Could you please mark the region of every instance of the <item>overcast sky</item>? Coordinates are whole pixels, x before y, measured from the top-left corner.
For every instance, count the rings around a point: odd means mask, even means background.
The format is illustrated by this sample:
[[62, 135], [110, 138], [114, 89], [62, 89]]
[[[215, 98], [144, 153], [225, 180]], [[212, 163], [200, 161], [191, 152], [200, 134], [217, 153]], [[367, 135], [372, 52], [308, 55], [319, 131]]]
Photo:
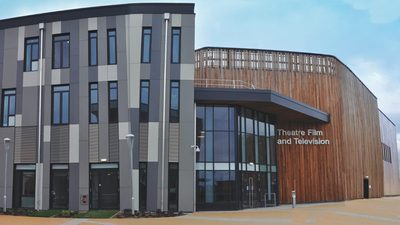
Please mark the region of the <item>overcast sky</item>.
[[[379, 108], [398, 125], [398, 145], [400, 149], [400, 1], [396, 0], [254, 0], [197, 0], [195, 5], [196, 19], [196, 48], [207, 46], [214, 46], [256, 48], [310, 52], [332, 54], [336, 56], [351, 68], [373, 93], [377, 96]], [[137, 1], [114, 0], [61, 0], [0, 0], [2, 6], [0, 10], [0, 18], [6, 18], [36, 13], [74, 8], [123, 3], [131, 3]], [[160, 2], [156, 0], [148, 1], [144, 0], [139, 2]], [[164, 2], [183, 2], [181, 1], [169, 0]]]

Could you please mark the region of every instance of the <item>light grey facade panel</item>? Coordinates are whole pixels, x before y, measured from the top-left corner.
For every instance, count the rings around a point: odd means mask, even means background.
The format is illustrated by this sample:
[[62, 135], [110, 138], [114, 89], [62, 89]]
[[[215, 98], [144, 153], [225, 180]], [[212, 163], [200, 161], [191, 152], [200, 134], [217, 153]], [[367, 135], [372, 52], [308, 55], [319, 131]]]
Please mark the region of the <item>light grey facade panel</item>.
[[89, 127], [89, 162], [99, 162], [99, 128], [98, 124], [90, 124]]
[[79, 209], [79, 180], [80, 174], [79, 167], [79, 163], [70, 163], [69, 166], [69, 209], [72, 210], [78, 211]]
[[144, 162], [147, 161], [148, 155], [148, 123], [140, 123], [140, 131], [138, 141], [139, 139], [139, 160], [140, 162]]
[[37, 157], [36, 153], [37, 143], [36, 136], [37, 138], [37, 128], [35, 127], [16, 127], [15, 130], [15, 163], [35, 163]]
[[119, 158], [119, 136], [118, 123], [111, 123], [113, 124], [109, 124], [108, 140], [109, 146], [108, 145], [109, 153], [109, 160], [107, 161], [114, 162], [118, 162]]
[[58, 125], [56, 126], [52, 126], [51, 129], [51, 140], [50, 145], [51, 163], [68, 163], [69, 161], [69, 125]]

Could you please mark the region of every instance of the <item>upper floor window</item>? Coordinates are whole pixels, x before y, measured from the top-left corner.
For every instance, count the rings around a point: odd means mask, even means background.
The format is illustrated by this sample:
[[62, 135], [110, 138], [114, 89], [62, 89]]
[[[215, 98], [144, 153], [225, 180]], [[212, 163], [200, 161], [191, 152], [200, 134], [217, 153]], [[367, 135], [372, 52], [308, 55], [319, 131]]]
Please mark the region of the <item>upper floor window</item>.
[[53, 86], [53, 97], [52, 95], [53, 103], [53, 108], [52, 114], [53, 120], [53, 124], [68, 124], [69, 122], [69, 85], [64, 85], [60, 86]]
[[108, 64], [117, 64], [117, 54], [116, 31], [115, 29], [111, 29], [107, 31], [107, 36], [108, 42], [107, 40], [108, 48]]
[[172, 27], [172, 35], [171, 58], [171, 62], [174, 63], [180, 63], [181, 43], [181, 28], [174, 27], [173, 29]]
[[90, 66], [94, 66], [97, 65], [98, 61], [98, 52], [97, 45], [98, 47], [97, 31], [89, 31], [89, 64]]
[[89, 119], [90, 123], [98, 123], [98, 110], [99, 112], [98, 103], [98, 84], [96, 83], [92, 83], [90, 84], [89, 103]]
[[25, 41], [24, 69], [24, 71], [28, 72], [31, 71], [36, 71], [38, 70], [39, 50], [39, 41], [38, 37], [33, 37], [35, 38], [27, 38]]
[[16, 93], [15, 89], [10, 89], [6, 90], [3, 90], [2, 104], [2, 108], [3, 124], [4, 127], [15, 126], [15, 107]]
[[112, 81], [114, 82], [109, 82], [109, 123], [117, 123], [118, 121], [118, 85], [116, 81]]
[[141, 62], [144, 63], [150, 63], [151, 61], [151, 42], [152, 28], [146, 27], [142, 29], [142, 43]]
[[180, 88], [179, 81], [171, 81], [170, 92], [170, 122], [173, 123], [178, 123], [179, 121], [179, 112], [180, 106], [179, 108], [180, 100]]
[[69, 34], [64, 34], [62, 35], [57, 35], [53, 36], [53, 69], [65, 68], [69, 68], [70, 62], [70, 45]]
[[149, 85], [150, 85], [148, 80], [143, 80], [142, 82], [141, 80], [140, 95], [140, 122], [148, 122], [149, 120]]

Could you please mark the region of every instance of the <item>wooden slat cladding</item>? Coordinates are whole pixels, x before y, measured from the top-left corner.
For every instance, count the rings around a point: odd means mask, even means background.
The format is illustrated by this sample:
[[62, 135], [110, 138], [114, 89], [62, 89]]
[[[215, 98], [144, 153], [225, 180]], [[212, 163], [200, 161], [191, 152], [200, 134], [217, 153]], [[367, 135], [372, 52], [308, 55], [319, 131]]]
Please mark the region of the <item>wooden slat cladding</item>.
[[142, 162], [146, 162], [148, 159], [148, 123], [140, 123], [140, 127], [139, 144], [139, 160]]
[[[208, 48], [196, 51], [196, 60], [195, 83], [196, 87], [245, 88], [265, 89], [272, 90], [321, 110], [330, 114], [330, 122], [326, 124], [316, 124], [303, 122], [281, 121], [278, 114], [277, 128], [290, 130], [315, 128], [324, 132], [324, 139], [330, 139], [330, 145], [277, 145], [278, 157], [278, 175], [279, 199], [281, 203], [291, 203], [291, 190], [296, 190], [298, 202], [311, 202], [334, 201], [363, 198], [363, 178], [368, 175], [371, 186], [370, 197], [383, 197], [383, 168], [380, 144], [380, 136], [377, 103], [376, 98], [348, 68], [332, 56], [302, 53], [257, 50]], [[218, 62], [213, 62], [213, 54], [217, 54]], [[232, 82], [244, 84], [234, 86]], [[217, 53], [212, 53], [215, 49]]]
[[35, 163], [37, 155], [36, 156], [37, 140], [37, 127], [16, 127], [15, 130], [15, 148], [14, 159], [15, 163]]
[[169, 162], [178, 162], [179, 160], [179, 123], [170, 123], [169, 126]]
[[118, 123], [113, 123], [109, 124], [109, 161], [112, 162], [118, 162], [119, 160], [119, 136]]
[[68, 163], [69, 161], [69, 125], [59, 125], [55, 126], [52, 126], [51, 129], [50, 153], [51, 163]]
[[93, 163], [98, 162], [99, 162], [99, 128], [98, 124], [90, 124], [89, 127], [89, 162]]

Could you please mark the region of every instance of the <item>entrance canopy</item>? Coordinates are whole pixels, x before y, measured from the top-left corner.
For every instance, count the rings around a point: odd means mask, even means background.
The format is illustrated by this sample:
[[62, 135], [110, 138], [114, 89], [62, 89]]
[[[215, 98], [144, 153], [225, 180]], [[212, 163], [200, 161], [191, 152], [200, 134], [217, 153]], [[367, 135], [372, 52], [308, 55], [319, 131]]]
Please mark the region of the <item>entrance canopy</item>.
[[300, 121], [328, 123], [330, 120], [329, 114], [303, 103], [270, 90], [260, 90], [238, 89], [216, 88], [195, 88], [195, 103], [202, 103], [227, 104], [239, 105], [273, 114], [275, 114], [278, 120], [295, 121]]

